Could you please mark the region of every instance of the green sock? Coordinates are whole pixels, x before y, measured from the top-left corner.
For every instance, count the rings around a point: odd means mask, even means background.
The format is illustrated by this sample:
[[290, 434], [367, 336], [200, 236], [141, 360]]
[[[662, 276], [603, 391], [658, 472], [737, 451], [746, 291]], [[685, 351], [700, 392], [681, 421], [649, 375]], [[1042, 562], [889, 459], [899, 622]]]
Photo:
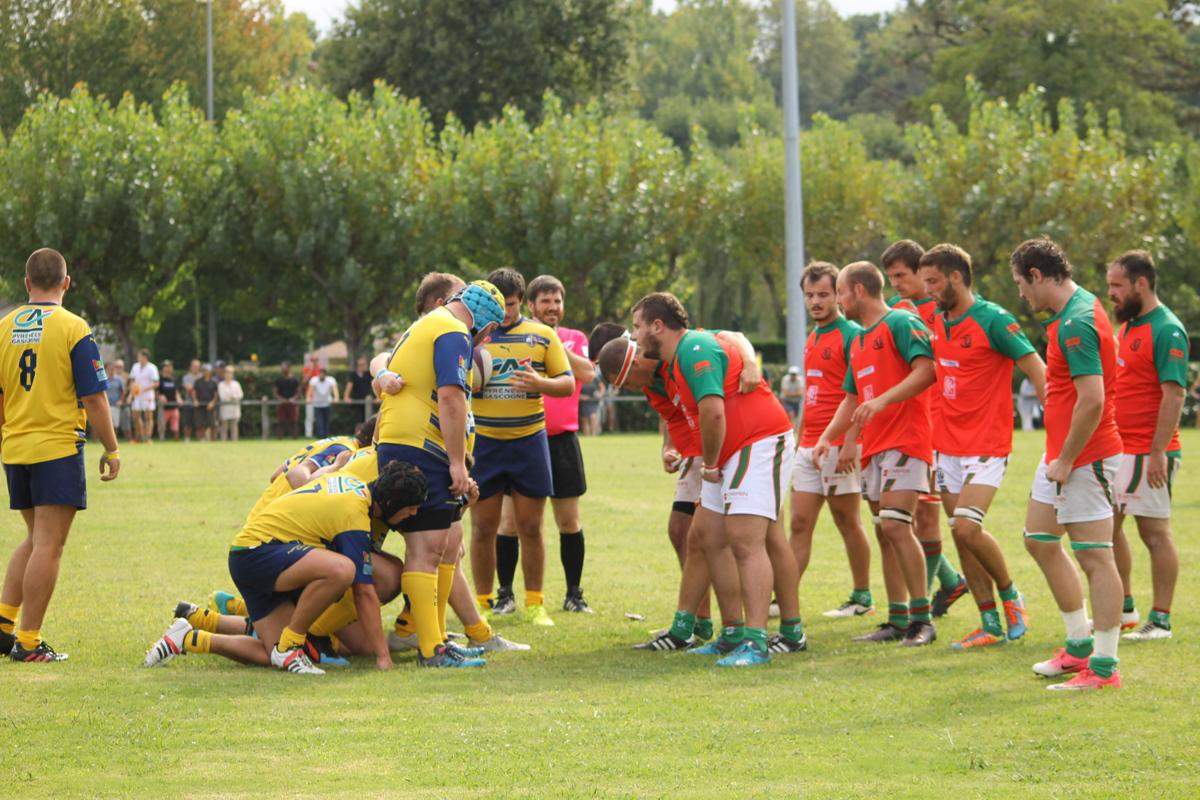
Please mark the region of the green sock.
[[1009, 602], [1016, 601], [1019, 597], [1019, 593], [1016, 588], [1015, 582], [1009, 584], [1007, 587], [998, 589], [1000, 597], [1003, 602]]
[[942, 557], [939, 546], [937, 550], [931, 553], [931, 544], [922, 542], [922, 545], [925, 550], [925, 558], [927, 593], [932, 587], [933, 583], [939, 572], [939, 568]]
[[698, 639], [705, 641], [712, 639], [714, 631], [713, 624], [711, 618], [697, 618], [693, 634]]
[[1170, 630], [1170, 612], [1155, 608], [1149, 613], [1148, 621], [1166, 629]]
[[863, 606], [869, 607], [873, 607], [873, 599], [869, 587], [864, 589], [855, 588], [850, 595], [850, 600], [853, 602]]
[[746, 637], [746, 628], [743, 622], [739, 620], [728, 623], [723, 626], [720, 639], [729, 644], [740, 644], [742, 640]]
[[762, 652], [767, 652], [767, 633], [765, 628], [744, 627], [744, 639], [754, 644], [756, 648]]
[[895, 627], [903, 629], [907, 628], [909, 623], [908, 606], [906, 603], [893, 603], [889, 602], [889, 613], [888, 622]]
[[779, 632], [782, 637], [794, 642], [800, 642], [804, 635], [801, 617], [794, 618], [781, 620]]
[[696, 626], [696, 618], [694, 614], [684, 611], [677, 611], [670, 629], [670, 633], [677, 638], [686, 641], [691, 638]]
[[1065, 648], [1068, 653], [1077, 658], [1086, 658], [1092, 655], [1093, 649], [1093, 637], [1088, 637], [1084, 639], [1066, 639], [1065, 644]]
[[1088, 666], [1091, 671], [1102, 678], [1106, 678], [1111, 677], [1117, 666], [1119, 659], [1110, 657], [1104, 657], [1092, 655], [1089, 658]]
[[1002, 636], [1004, 632], [1001, 623], [1000, 617], [998, 612], [994, 607], [987, 610], [981, 610], [981, 617], [983, 630], [996, 636]]
[[909, 603], [909, 617], [912, 622], [931, 622], [931, 610], [928, 598], [912, 598]]
[[1134, 612], [1136, 608], [1134, 599], [1132, 595], [1125, 595], [1122, 611], [1124, 613], [1130, 613]]
[[940, 557], [937, 566], [937, 575], [940, 585], [943, 589], [950, 590], [957, 586], [962, 578], [943, 553]]

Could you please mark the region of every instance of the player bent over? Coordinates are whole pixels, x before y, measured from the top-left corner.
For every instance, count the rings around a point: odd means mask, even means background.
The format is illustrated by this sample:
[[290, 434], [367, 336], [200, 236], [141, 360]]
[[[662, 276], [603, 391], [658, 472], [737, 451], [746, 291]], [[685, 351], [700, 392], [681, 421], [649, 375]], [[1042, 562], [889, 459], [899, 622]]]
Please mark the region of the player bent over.
[[212, 652], [240, 661], [262, 664], [265, 654], [270, 664], [288, 673], [323, 674], [304, 650], [309, 627], [347, 589], [352, 587], [356, 607], [360, 610], [366, 636], [379, 669], [389, 669], [392, 663], [379, 616], [380, 602], [373, 583], [371, 521], [380, 520], [392, 527], [413, 516], [426, 496], [426, 477], [413, 465], [393, 462], [381, 470], [379, 478], [371, 485], [339, 472], [328, 473], [275, 501], [253, 518], [234, 539], [229, 556], [230, 573], [246, 604], [257, 638], [192, 629], [186, 619], [177, 619], [147, 654], [144, 665], [157, 666], [184, 652]]
[[1154, 604], [1145, 624], [1122, 637], [1133, 642], [1172, 638], [1170, 612], [1179, 564], [1170, 524], [1172, 483], [1182, 461], [1178, 427], [1187, 380], [1188, 335], [1177, 317], [1157, 299], [1156, 290], [1156, 268], [1149, 252], [1129, 251], [1108, 266], [1108, 294], [1119, 322], [1116, 388], [1116, 420], [1122, 441], [1121, 463], [1117, 475], [1117, 498], [1114, 522], [1114, 554], [1124, 589], [1122, 629], [1135, 627], [1139, 619], [1133, 600], [1131, 584], [1132, 552], [1121, 527], [1125, 516], [1134, 516], [1140, 537], [1149, 550]]
[[[1116, 659], [1120, 627], [1122, 587], [1112, 552], [1113, 525], [1112, 488], [1123, 447], [1115, 419], [1116, 352], [1112, 327], [1099, 300], [1072, 280], [1072, 267], [1061, 247], [1045, 237], [1022, 242], [1010, 256], [1011, 272], [1019, 291], [1034, 312], [1048, 310], [1054, 314], [1047, 322], [1047, 364], [1045, 417], [1046, 453], [1035, 474], [1026, 519], [1025, 545], [1045, 575], [1066, 626], [1066, 644], [1051, 658], [1032, 666], [1035, 673], [1045, 677], [1074, 676], [1048, 689], [1085, 690], [1121, 686]], [[1059, 541], [1065, 529], [1072, 549], [1088, 580], [1096, 635], [1091, 636], [1079, 575]]]
[[[1027, 630], [1028, 617], [1023, 600], [1011, 578], [1004, 556], [996, 540], [983, 527], [983, 520], [1005, 474], [1012, 441], [1013, 404], [1011, 391], [1013, 364], [1020, 366], [1040, 395], [1044, 395], [1045, 367], [1013, 316], [998, 305], [976, 297], [972, 290], [972, 264], [969, 254], [952, 244], [939, 244], [920, 258], [920, 274], [941, 312], [934, 317], [932, 343], [936, 365], [939, 412], [932, 438], [937, 459], [936, 480], [970, 589], [980, 611], [981, 626], [950, 646], [957, 651], [993, 645], [1020, 638]], [[993, 583], [1000, 593], [1006, 627], [1002, 627], [993, 592]]]
[[[928, 492], [928, 476], [932, 453], [927, 389], [935, 377], [927, 330], [919, 318], [907, 311], [888, 308], [882, 298], [883, 275], [870, 262], [857, 262], [844, 268], [838, 276], [838, 303], [849, 318], [859, 323], [864, 329], [851, 344], [845, 382], [846, 395], [812, 453], [818, 465], [828, 458], [834, 442], [855, 424], [862, 432], [861, 460], [868, 501], [875, 516], [883, 563], [892, 558], [894, 566], [883, 571], [889, 602], [889, 619], [874, 632], [856, 639], [873, 642], [901, 641], [902, 646], [925, 646], [936, 639], [927, 592], [925, 561], [912, 524], [919, 493]], [[849, 472], [857, 455], [853, 450], [842, 450], [838, 460], [838, 472]]]
[[0, 447], [12, 509], [21, 511], [28, 533], [11, 555], [0, 592], [0, 656], [9, 655], [14, 662], [60, 662], [67, 658], [41, 639], [41, 629], [58, 576], [61, 556], [76, 512], [86, 508], [86, 484], [83, 449], [88, 421], [106, 448], [99, 465], [102, 481], [116, 479], [121, 464], [105, 393], [107, 377], [88, 324], [61, 306], [71, 282], [65, 260], [57, 251], [43, 247], [27, 259], [25, 281], [29, 299], [0, 320], [0, 422], [3, 431]]

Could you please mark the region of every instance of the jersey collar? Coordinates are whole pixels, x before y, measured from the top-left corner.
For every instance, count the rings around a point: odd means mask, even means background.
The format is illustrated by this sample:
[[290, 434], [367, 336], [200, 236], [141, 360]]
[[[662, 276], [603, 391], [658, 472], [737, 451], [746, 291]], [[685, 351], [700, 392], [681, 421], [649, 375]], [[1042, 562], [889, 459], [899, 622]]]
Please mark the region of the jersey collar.
[[29, 301], [25, 303], [25, 305], [40, 306], [61, 306], [61, 302], [51, 301]]
[[503, 333], [507, 333], [509, 332], [527, 320], [523, 315], [518, 317], [518, 318], [515, 322], [508, 326], [501, 326], [497, 328], [497, 332]]
[[949, 318], [945, 312], [941, 314], [948, 328], [953, 326], [961, 322], [971, 315], [982, 299], [977, 296], [975, 296], [971, 305], [958, 317], [953, 319]]
[[1078, 286], [1064, 305], [1062, 309], [1046, 320], [1041, 324], [1047, 328], [1060, 319], [1072, 306], [1080, 296], [1084, 290], [1082, 286]]
[[835, 314], [833, 321], [823, 326], [818, 326], [814, 331], [819, 335], [824, 334], [838, 329], [845, 320], [845, 318], [840, 314]]
[[1160, 301], [1158, 306], [1151, 310], [1128, 322], [1126, 326], [1130, 327], [1139, 326], [1150, 322], [1154, 316], [1164, 309], [1164, 307]]

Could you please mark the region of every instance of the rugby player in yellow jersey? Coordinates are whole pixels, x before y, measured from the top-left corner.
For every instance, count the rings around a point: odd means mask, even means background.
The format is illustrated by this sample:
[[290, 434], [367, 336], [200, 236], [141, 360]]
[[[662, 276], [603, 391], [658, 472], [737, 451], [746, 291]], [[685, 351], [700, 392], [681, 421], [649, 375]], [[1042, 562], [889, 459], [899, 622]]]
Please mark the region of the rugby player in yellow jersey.
[[377, 457], [381, 471], [393, 459], [417, 464], [428, 478], [429, 493], [419, 512], [401, 526], [407, 548], [402, 588], [409, 601], [418, 633], [419, 665], [433, 667], [477, 666], [444, 645], [444, 617], [456, 572], [455, 564], [462, 539], [454, 534], [466, 499], [474, 492], [466, 458], [475, 432], [469, 399], [469, 376], [473, 358], [471, 337], [482, 338], [504, 319], [503, 297], [493, 284], [477, 280], [456, 293], [446, 304], [413, 322], [393, 348], [387, 367], [374, 374], [381, 387], [403, 381], [399, 392], [383, 394], [376, 439]]
[[544, 608], [543, 589], [545, 550], [541, 530], [546, 499], [554, 493], [549, 446], [546, 432], [543, 396], [568, 397], [574, 392], [575, 382], [563, 344], [553, 328], [520, 315], [525, 292], [525, 278], [512, 268], [493, 270], [488, 279], [504, 297], [504, 321], [488, 339], [487, 346], [493, 360], [492, 378], [472, 404], [478, 429], [472, 475], [480, 486], [480, 499], [472, 511], [471, 564], [477, 599], [484, 608], [490, 606], [497, 559], [496, 544], [505, 493], [511, 494], [515, 524], [521, 549], [527, 619], [535, 625], [552, 626], [553, 622]]
[[379, 669], [389, 669], [392, 664], [380, 618], [380, 604], [374, 583], [371, 528], [376, 520], [394, 528], [413, 516], [426, 496], [426, 479], [419, 469], [409, 464], [393, 461], [380, 470], [379, 477], [370, 484], [338, 471], [320, 476], [272, 503], [249, 521], [234, 538], [229, 555], [229, 572], [246, 602], [257, 637], [228, 635], [192, 628], [185, 619], [177, 619], [146, 655], [144, 666], [156, 666], [186, 652], [216, 653], [239, 661], [262, 664], [266, 654], [270, 664], [284, 671], [301, 674], [324, 674], [310, 659], [304, 647], [310, 625], [348, 588], [352, 588], [356, 607], [362, 611], [363, 630]]
[[116, 479], [120, 468], [118, 448], [106, 398], [107, 377], [88, 323], [62, 307], [63, 298], [71, 283], [63, 255], [46, 247], [31, 254], [26, 263], [25, 284], [29, 300], [0, 320], [0, 422], [2, 429], [0, 448], [12, 509], [22, 512], [28, 535], [15, 549], [8, 564], [0, 596], [0, 652], [19, 662], [53, 662], [67, 659], [40, 639], [42, 625], [57, 579], [62, 552], [76, 511], [86, 508], [86, 479], [82, 453], [88, 421], [106, 449], [99, 465], [102, 481]]

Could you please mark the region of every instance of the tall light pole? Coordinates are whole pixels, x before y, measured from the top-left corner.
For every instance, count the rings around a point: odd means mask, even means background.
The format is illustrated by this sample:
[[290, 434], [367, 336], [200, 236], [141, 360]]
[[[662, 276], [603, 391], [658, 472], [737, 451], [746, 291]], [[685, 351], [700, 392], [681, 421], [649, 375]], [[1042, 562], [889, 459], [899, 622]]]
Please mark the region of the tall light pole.
[[[206, 27], [207, 31], [206, 46], [206, 81], [207, 85], [206, 100], [206, 117], [210, 124], [214, 121], [213, 87], [213, 31], [212, 0], [206, 0]], [[215, 298], [210, 297], [208, 311], [208, 361], [213, 364], [217, 359], [218, 348], [217, 335], [217, 315]]]
[[782, 70], [785, 159], [785, 218], [787, 321], [786, 327], [787, 355], [789, 365], [802, 365], [804, 344], [807, 331], [806, 309], [800, 284], [804, 263], [803, 211], [799, 135], [798, 80], [795, 5], [794, 0], [783, 0], [782, 39], [783, 49]]

